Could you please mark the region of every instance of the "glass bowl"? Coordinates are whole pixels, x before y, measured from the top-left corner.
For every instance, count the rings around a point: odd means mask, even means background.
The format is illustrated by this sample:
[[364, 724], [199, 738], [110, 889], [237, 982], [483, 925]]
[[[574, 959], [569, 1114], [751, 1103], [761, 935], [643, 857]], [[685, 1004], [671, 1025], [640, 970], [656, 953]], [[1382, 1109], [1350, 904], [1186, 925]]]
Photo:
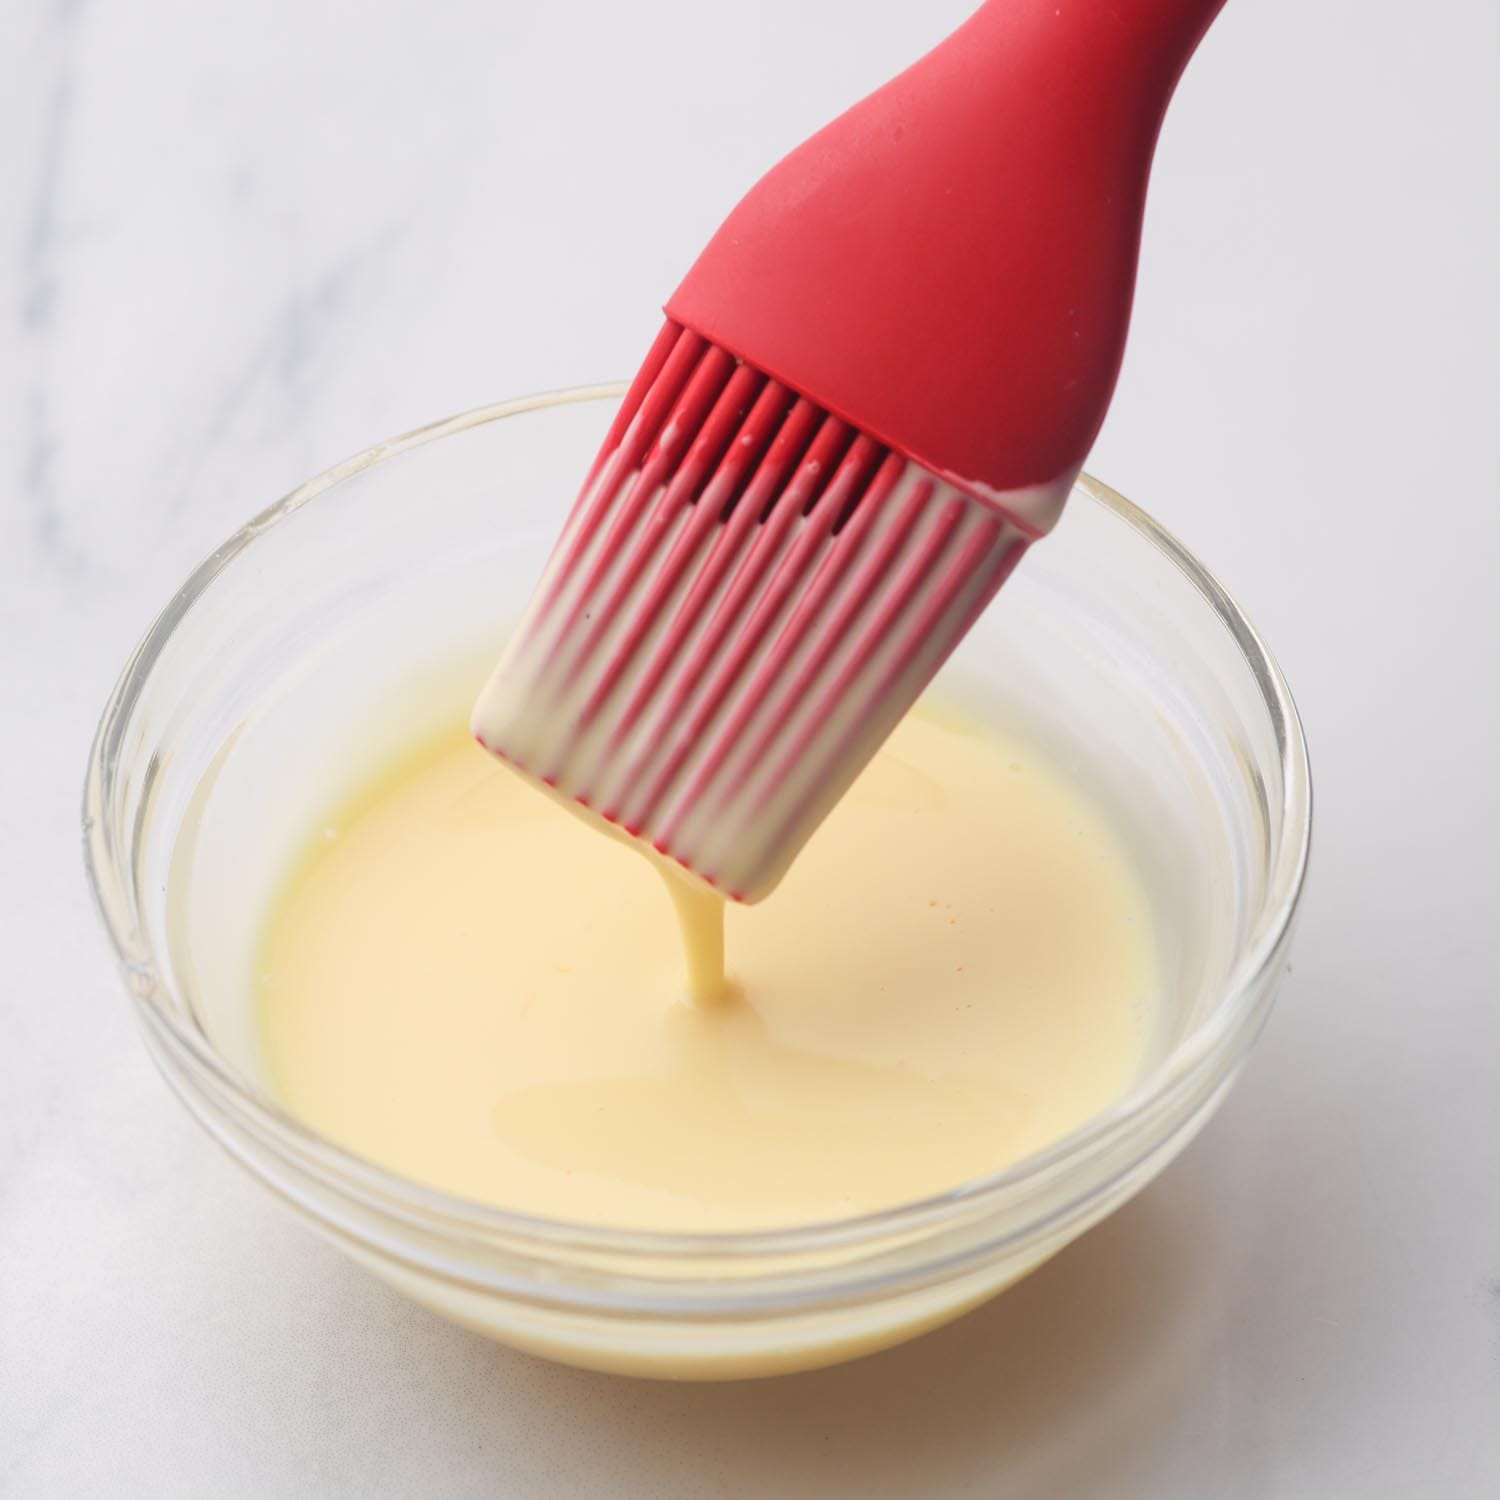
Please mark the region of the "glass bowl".
[[231, 537], [186, 580], [129, 660], [104, 712], [88, 767], [83, 825], [94, 892], [153, 1058], [186, 1107], [243, 1168], [353, 1260], [438, 1312], [515, 1346], [586, 1367], [681, 1378], [725, 1378], [812, 1367], [882, 1348], [946, 1321], [1017, 1280], [1141, 1189], [1184, 1147], [1223, 1098], [1268, 1012], [1284, 963], [1309, 849], [1310, 781], [1301, 727], [1282, 674], [1239, 607], [1195, 559], [1133, 504], [1083, 477], [1056, 535], [1034, 549], [945, 671], [980, 683], [1013, 725], [1059, 760], [1123, 829], [1150, 889], [1164, 954], [1161, 1018], [1148, 1062], [1128, 1096], [1037, 1156], [946, 1193], [865, 1216], [752, 1233], [662, 1234], [547, 1221], [448, 1196], [395, 1176], [312, 1132], [278, 1105], [264, 1078], [253, 999], [253, 955], [264, 907], [318, 813], [388, 754], [405, 729], [466, 705], [538, 574], [563, 509], [615, 410], [620, 388], [598, 386], [493, 405], [382, 444], [305, 484]]

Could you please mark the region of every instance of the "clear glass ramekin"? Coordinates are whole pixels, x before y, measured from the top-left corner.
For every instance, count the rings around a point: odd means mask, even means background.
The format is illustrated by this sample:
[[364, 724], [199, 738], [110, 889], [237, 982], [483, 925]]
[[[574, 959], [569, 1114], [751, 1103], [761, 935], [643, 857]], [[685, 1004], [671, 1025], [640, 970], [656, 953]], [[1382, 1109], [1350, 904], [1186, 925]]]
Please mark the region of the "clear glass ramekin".
[[1085, 476], [1056, 535], [1034, 550], [947, 668], [1068, 768], [1120, 823], [1151, 888], [1165, 959], [1160, 1025], [1150, 1061], [1126, 1098], [1038, 1155], [945, 1194], [861, 1217], [746, 1234], [659, 1234], [547, 1221], [458, 1199], [401, 1179], [312, 1132], [277, 1104], [262, 1071], [251, 985], [256, 931], [268, 897], [318, 811], [400, 735], [462, 708], [536, 577], [564, 505], [611, 417], [621, 390], [599, 386], [493, 405], [376, 446], [302, 486], [223, 543], [186, 581], [130, 658], [103, 714], [87, 772], [83, 828], [92, 886], [153, 1058], [188, 1109], [244, 1168], [358, 1263], [442, 1314], [529, 1351], [593, 1368], [685, 1378], [722, 1378], [809, 1367], [872, 1351], [944, 1322], [1017, 1280], [1139, 1190], [1183, 1148], [1220, 1102], [1266, 1017], [1284, 962], [1310, 846], [1310, 781], [1302, 731], [1283, 676], [1238, 605], [1192, 556], [1133, 504]]

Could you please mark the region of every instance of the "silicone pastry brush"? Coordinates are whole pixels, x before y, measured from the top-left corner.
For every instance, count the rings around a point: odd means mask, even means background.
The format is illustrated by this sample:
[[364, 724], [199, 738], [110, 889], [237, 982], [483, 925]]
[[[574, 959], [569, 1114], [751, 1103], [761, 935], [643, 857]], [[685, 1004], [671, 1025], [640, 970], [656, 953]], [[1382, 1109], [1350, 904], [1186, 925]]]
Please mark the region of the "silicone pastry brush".
[[949, 39], [777, 164], [734, 209], [666, 306], [666, 319], [588, 475], [526, 614], [474, 710], [474, 733], [497, 756], [663, 853], [733, 900], [761, 899], [1036, 540], [1053, 527], [1108, 407], [1126, 337], [1150, 162], [1161, 121], [1179, 74], [1223, 0], [991, 0]]

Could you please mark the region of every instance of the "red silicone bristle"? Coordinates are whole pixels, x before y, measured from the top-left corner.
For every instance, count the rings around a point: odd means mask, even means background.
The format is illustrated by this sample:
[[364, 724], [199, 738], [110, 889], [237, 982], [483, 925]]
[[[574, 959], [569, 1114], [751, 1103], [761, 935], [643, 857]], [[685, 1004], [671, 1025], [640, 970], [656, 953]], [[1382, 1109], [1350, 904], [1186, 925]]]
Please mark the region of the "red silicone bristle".
[[[663, 325], [624, 398], [584, 483], [583, 490], [585, 495], [602, 467], [622, 446], [627, 432], [649, 394], [659, 387], [665, 390], [662, 373], [672, 353], [692, 335], [668, 320]], [[679, 358], [686, 361], [688, 354], [686, 348]]]
[[[687, 506], [694, 506], [686, 534], [700, 537], [712, 516], [699, 513], [696, 503], [702, 490], [724, 458], [765, 380], [747, 365], [737, 366], [698, 432], [686, 456], [662, 492], [647, 523], [639, 529], [628, 557], [618, 570], [607, 598], [597, 611], [580, 652], [585, 657], [594, 651], [645, 574], [647, 568]], [[595, 687], [584, 716], [587, 722], [613, 691], [674, 582], [674, 574], [664, 566], [651, 581], [646, 597], [634, 608], [625, 637], [610, 653], [609, 663]]]
[[[744, 402], [758, 376], [736, 392], [734, 380], [720, 401], [743, 419], [727, 446], [713, 445], [717, 464], [709, 481], [696, 490], [692, 512], [632, 616], [627, 631], [615, 649], [584, 710], [583, 723], [589, 723], [608, 700], [626, 670], [632, 665], [645, 635], [658, 620], [687, 567], [712, 531], [721, 526], [723, 511], [761, 455], [772, 426], [791, 400], [790, 394], [773, 382], [761, 387], [751, 410], [744, 414]], [[646, 679], [631, 702], [640, 703], [681, 647], [697, 615], [686, 608], [675, 617], [656, 648]], [[664, 511], [682, 502], [676, 479], [663, 498]], [[620, 717], [619, 728], [624, 731], [634, 720], [628, 708]]]
[[[772, 570], [780, 546], [796, 522], [813, 513], [834, 455], [848, 437], [848, 428], [829, 417], [793, 480], [774, 502], [772, 511], [710, 628], [707, 641], [680, 673], [677, 690], [668, 701], [666, 712], [688, 710], [674, 730], [671, 750], [633, 818], [649, 818], [690, 752], [699, 742], [808, 564], [816, 547], [831, 530], [832, 516], [828, 511], [794, 538], [788, 557]], [[748, 603], [748, 615], [739, 618]]]
[[[616, 727], [616, 746], [656, 699], [662, 680], [697, 626], [751, 528], [759, 523], [763, 495], [774, 491], [781, 477], [798, 458], [822, 417], [810, 404], [796, 399], [784, 388], [771, 381], [746, 426], [762, 421], [776, 433], [758, 468], [752, 466], [750, 479], [712, 543], [709, 551], [665, 634], [650, 658]], [[670, 561], [674, 582], [691, 555], [686, 534]], [[702, 519], [719, 520], [721, 516], [709, 515]]]
[[[861, 556], [863, 540], [886, 504], [906, 463], [896, 455], [889, 455], [870, 492], [857, 502], [846, 545], [830, 552], [775, 645], [762, 662], [743, 700], [759, 708], [775, 690], [754, 737], [743, 735], [738, 753], [727, 774], [761, 763], [805, 700], [876, 588], [883, 582], [898, 552], [902, 537], [931, 497], [931, 484], [919, 486], [906, 495], [902, 516]], [[841, 584], [847, 584], [835, 608], [822, 618], [832, 593]]]
[[[691, 804], [709, 788], [727, 758], [747, 732], [777, 676], [786, 669], [791, 649], [788, 637], [806, 611], [802, 607], [816, 592], [816, 580], [800, 595], [801, 605], [793, 606], [804, 577], [850, 497], [860, 491], [882, 454], [870, 438], [859, 437], [812, 514], [816, 524], [807, 525], [767, 586], [720, 672], [726, 680], [744, 677], [743, 689], [701, 758], [700, 767], [684, 798]], [[752, 666], [752, 656], [785, 608], [791, 608], [791, 620]], [[832, 558], [848, 554], [850, 548], [842, 547], [825, 554], [825, 572]]]
[[590, 636], [578, 636], [578, 625], [605, 605], [600, 595], [605, 580], [614, 568], [659, 485], [666, 483], [675, 471], [736, 366], [732, 358], [720, 350], [710, 347], [698, 362], [678, 402], [656, 436], [656, 440], [642, 468], [624, 492], [624, 500], [613, 512], [597, 558], [593, 561], [563, 631], [572, 648], [561, 655], [555, 667], [568, 675], [589, 646]]
[[1000, 515], [724, 351], [669, 326], [655, 343], [559, 544], [544, 585], [476, 713], [484, 744], [735, 896], [755, 899], [774, 880], [806, 833], [873, 747], [870, 725], [888, 729], [1003, 577], [1020, 534]]
[[[943, 576], [926, 594], [924, 605], [908, 622], [890, 663], [868, 696], [877, 701], [900, 682], [963, 586], [979, 579], [974, 596], [950, 627], [923, 680], [936, 672], [958, 641], [962, 639], [1027, 549], [1029, 539], [1017, 534], [998, 545], [995, 533], [987, 531], [969, 536]], [[827, 758], [827, 767], [819, 781], [810, 785], [800, 803], [784, 814], [782, 823], [770, 836], [774, 844], [805, 815], [806, 805], [825, 792], [830, 769], [838, 766], [864, 728], [858, 713], [840, 743]], [[766, 798], [757, 800], [756, 811], [764, 810]]]

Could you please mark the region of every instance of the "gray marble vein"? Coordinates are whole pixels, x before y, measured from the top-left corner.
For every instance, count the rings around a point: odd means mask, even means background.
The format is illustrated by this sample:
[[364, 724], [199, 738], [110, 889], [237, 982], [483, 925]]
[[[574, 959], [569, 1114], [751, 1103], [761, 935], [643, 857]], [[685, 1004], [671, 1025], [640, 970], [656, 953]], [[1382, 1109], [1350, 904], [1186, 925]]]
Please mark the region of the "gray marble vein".
[[265, 424], [274, 426], [284, 440], [294, 440], [305, 427], [305, 415], [314, 393], [308, 388], [329, 343], [338, 339], [349, 321], [367, 312], [380, 287], [384, 269], [398, 247], [407, 219], [398, 218], [286, 291], [249, 349], [230, 362], [213, 383], [211, 398], [193, 430], [183, 438], [177, 463], [178, 475], [160, 516], [167, 525], [192, 504], [205, 467], [237, 424], [252, 410]]
[[78, 25], [84, 10], [84, 0], [54, 0], [46, 23], [40, 106], [40, 141], [33, 168], [33, 182], [20, 233], [21, 249], [18, 293], [20, 340], [27, 352], [22, 364], [31, 374], [25, 393], [22, 449], [19, 462], [21, 495], [40, 554], [54, 565], [69, 570], [77, 570], [82, 556], [69, 538], [58, 501], [56, 459], [60, 439], [54, 394], [49, 384], [50, 364], [48, 342], [62, 285], [62, 239], [59, 208], [68, 182], [68, 150], [73, 123], [77, 81], [75, 71]]

